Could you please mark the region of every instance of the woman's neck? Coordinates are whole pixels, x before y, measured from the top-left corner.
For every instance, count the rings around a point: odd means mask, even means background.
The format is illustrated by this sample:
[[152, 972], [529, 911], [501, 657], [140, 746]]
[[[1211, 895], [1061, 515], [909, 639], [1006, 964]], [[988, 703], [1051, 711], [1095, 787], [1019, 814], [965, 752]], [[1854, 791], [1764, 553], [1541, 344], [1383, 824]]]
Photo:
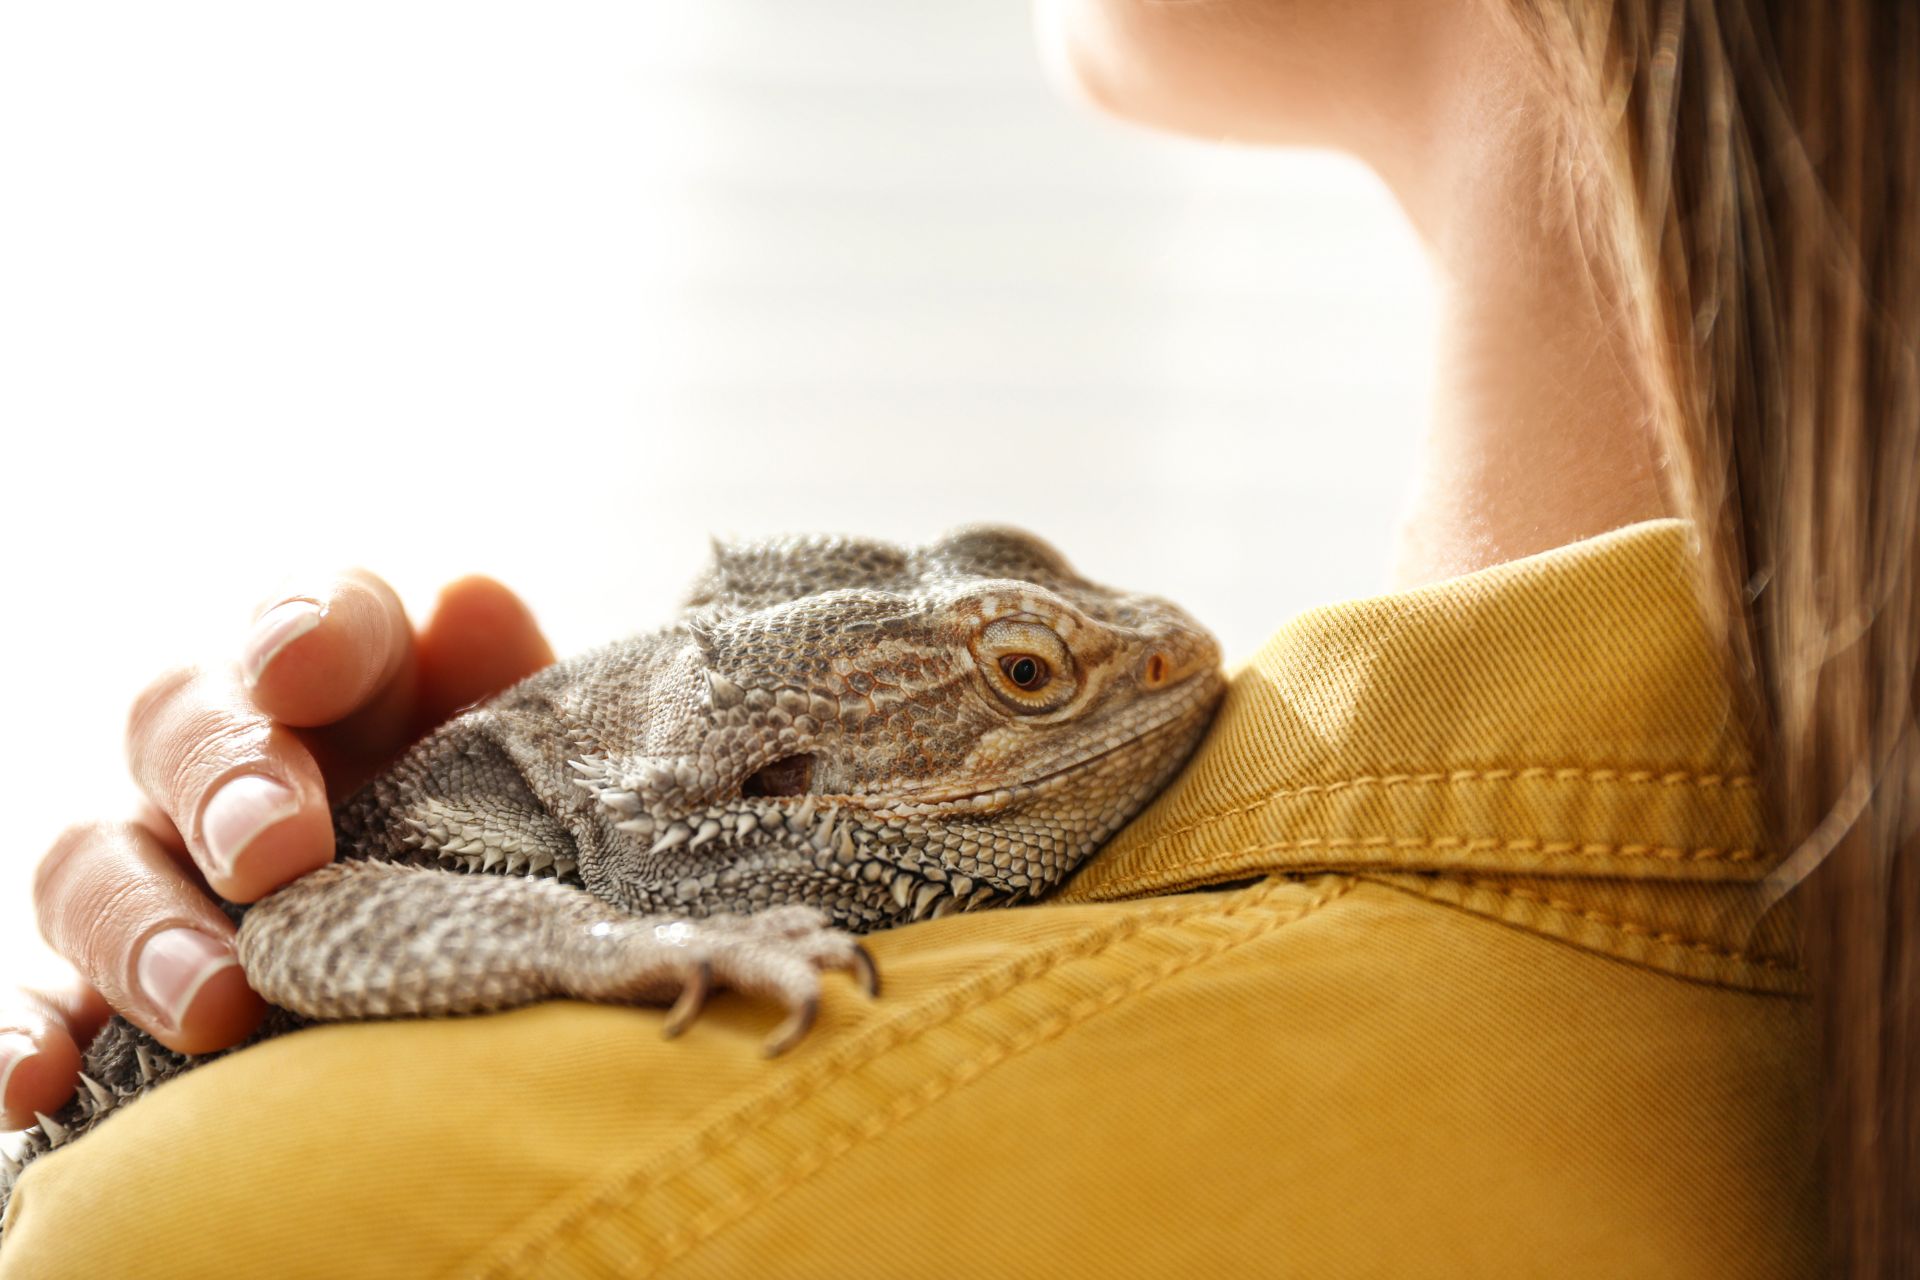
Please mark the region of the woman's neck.
[[1437, 398], [1415, 493], [1404, 517], [1396, 578], [1406, 587], [1486, 567], [1672, 512], [1660, 476], [1646, 391], [1627, 327], [1618, 318], [1607, 273], [1584, 243], [1578, 197], [1555, 164], [1556, 109], [1492, 36], [1484, 36], [1475, 55], [1451, 61], [1460, 71], [1436, 87], [1424, 111], [1422, 136], [1404, 134], [1396, 152], [1370, 157], [1396, 191], [1430, 249], [1442, 298]]

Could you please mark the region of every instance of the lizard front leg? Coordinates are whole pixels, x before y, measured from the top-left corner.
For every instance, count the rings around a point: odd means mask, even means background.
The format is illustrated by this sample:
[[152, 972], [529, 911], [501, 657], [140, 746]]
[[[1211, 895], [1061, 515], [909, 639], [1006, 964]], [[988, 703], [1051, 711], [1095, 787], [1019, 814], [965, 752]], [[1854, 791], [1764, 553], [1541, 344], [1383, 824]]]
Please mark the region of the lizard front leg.
[[769, 1054], [782, 1052], [807, 1032], [817, 1011], [820, 970], [853, 969], [871, 994], [878, 988], [871, 960], [853, 936], [828, 927], [824, 916], [807, 908], [785, 908], [755, 916], [696, 919], [632, 916], [577, 888], [547, 879], [465, 874], [393, 863], [348, 860], [314, 871], [250, 909], [239, 931], [239, 956], [253, 986], [267, 1000], [309, 1018], [332, 1020], [491, 1012], [558, 996], [605, 1002], [672, 1004], [665, 1031], [675, 1035], [693, 1019], [715, 984], [779, 1001], [790, 1014], [767, 1044]]

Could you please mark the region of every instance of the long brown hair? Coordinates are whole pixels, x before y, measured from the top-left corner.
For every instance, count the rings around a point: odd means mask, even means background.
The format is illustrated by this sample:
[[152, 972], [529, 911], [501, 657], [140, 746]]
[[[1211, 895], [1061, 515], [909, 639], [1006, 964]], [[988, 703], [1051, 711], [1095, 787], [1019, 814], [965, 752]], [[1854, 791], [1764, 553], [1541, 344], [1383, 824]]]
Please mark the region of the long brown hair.
[[1676, 502], [1699, 523], [1709, 599], [1740, 681], [1752, 694], [1783, 856], [1767, 891], [1797, 908], [1816, 988], [1825, 1081], [1824, 1146], [1835, 1267], [1853, 1275], [1920, 1275], [1920, 736], [1916, 734], [1916, 669], [1920, 664], [1920, 35], [1920, 3], [1905, 0], [1512, 0], [1570, 112], [1561, 176], [1582, 187], [1595, 249], [1626, 297], [1623, 318], [1643, 351]]

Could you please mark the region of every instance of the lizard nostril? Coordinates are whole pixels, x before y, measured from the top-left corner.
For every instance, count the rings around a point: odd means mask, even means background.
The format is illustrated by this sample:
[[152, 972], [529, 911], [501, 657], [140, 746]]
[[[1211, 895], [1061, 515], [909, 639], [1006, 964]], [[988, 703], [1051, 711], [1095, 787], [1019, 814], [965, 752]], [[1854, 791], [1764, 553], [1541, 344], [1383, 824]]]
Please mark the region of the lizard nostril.
[[810, 790], [814, 758], [811, 754], [800, 754], [777, 760], [765, 766], [744, 780], [740, 789], [743, 796], [791, 796], [805, 794]]

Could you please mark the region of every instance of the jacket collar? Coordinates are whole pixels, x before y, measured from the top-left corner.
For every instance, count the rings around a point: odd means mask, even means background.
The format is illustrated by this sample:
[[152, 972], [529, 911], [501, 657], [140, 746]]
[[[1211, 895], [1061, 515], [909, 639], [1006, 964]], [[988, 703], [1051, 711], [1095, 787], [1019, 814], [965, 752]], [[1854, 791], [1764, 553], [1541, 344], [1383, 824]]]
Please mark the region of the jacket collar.
[[1692, 527], [1681, 520], [1653, 521], [1429, 587], [1312, 610], [1281, 629], [1234, 675], [1218, 721], [1178, 781], [1064, 887], [1058, 901], [1104, 900], [1172, 892], [1267, 874], [1335, 871], [1741, 883], [1761, 878], [1770, 862], [1753, 761], [1729, 681], [1700, 609]]

